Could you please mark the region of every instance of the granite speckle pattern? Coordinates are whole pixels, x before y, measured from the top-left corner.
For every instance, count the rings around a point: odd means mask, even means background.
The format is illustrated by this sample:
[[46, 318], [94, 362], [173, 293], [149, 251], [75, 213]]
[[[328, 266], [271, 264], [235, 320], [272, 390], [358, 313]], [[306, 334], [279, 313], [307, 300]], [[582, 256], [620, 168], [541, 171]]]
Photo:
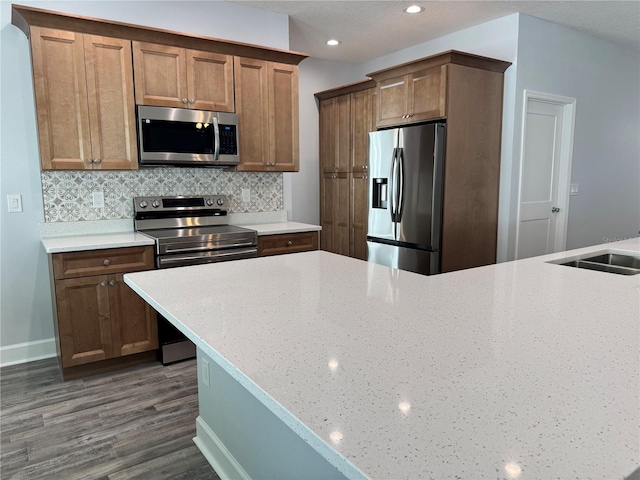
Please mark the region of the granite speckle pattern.
[[[174, 269], [128, 274], [124, 280], [184, 332], [322, 454], [354, 479], [364, 474], [371, 478], [469, 478], [478, 479], [623, 478], [639, 467], [639, 372], [640, 276], [629, 277], [550, 264], [549, 260], [608, 249], [640, 253], [640, 240], [632, 240], [430, 277], [396, 270], [320, 251]], [[225, 283], [225, 295], [211, 295], [209, 285]]]
[[[105, 220], [134, 218], [132, 198], [136, 196], [161, 195], [192, 195], [211, 194], [228, 195], [230, 199], [229, 213], [283, 211], [283, 182], [281, 173], [263, 172], [235, 172], [210, 168], [187, 168], [157, 167], [143, 169], [136, 171], [46, 171], [41, 173], [41, 178], [44, 203], [45, 222], [63, 222]], [[102, 191], [104, 195], [104, 208], [92, 208], [92, 195], [93, 191]], [[242, 188], [250, 190], [251, 201], [242, 202]]]

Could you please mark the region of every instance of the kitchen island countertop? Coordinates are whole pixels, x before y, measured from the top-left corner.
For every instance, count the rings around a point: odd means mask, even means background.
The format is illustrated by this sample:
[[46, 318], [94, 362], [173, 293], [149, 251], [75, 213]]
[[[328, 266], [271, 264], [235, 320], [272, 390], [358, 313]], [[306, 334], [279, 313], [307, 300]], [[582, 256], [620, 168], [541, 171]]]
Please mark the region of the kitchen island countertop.
[[[640, 254], [639, 238], [577, 250], [428, 277], [319, 251], [125, 275], [125, 282], [182, 331], [231, 376], [348, 478], [471, 478], [476, 479], [623, 478], [639, 467], [639, 380], [640, 276], [624, 276], [546, 263], [551, 260], [613, 250]], [[224, 284], [224, 295], [210, 295], [210, 285]]]

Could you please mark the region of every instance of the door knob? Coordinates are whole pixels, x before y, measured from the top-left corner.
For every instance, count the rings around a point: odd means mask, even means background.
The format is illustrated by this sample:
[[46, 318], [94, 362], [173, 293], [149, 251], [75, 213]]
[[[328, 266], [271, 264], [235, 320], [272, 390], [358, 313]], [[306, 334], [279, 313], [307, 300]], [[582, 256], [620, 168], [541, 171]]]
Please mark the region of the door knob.
[[556, 207], [552, 207], [552, 213], [556, 213], [560, 212], [560, 208]]

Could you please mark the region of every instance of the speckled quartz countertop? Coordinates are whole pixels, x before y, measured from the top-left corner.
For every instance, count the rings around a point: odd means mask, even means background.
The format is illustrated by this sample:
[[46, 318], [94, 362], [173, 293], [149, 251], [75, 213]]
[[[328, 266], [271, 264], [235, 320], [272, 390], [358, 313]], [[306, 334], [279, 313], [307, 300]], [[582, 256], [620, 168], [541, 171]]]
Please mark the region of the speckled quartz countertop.
[[134, 232], [120, 232], [118, 233], [106, 233], [85, 235], [54, 237], [46, 237], [41, 239], [43, 245], [47, 253], [58, 253], [78, 251], [137, 246], [154, 245], [154, 240], [145, 235]]
[[[377, 479], [427, 478], [508, 479], [622, 479], [640, 465], [639, 382], [640, 276], [624, 276], [545, 263], [550, 260], [615, 249], [639, 254], [640, 240], [632, 240], [429, 277], [396, 270], [321, 251], [130, 274], [124, 280], [327, 459], [350, 477], [366, 476]], [[225, 284], [225, 295], [210, 295], [210, 285]]]
[[[42, 237], [41, 241], [47, 253], [56, 253], [113, 248], [147, 245], [154, 245], [153, 239], [137, 232], [131, 231], [127, 232], [105, 232], [85, 234]], [[321, 230], [320, 226], [303, 223], [285, 221], [285, 222], [250, 224], [243, 224], [238, 226], [254, 230], [260, 235], [295, 233]]]

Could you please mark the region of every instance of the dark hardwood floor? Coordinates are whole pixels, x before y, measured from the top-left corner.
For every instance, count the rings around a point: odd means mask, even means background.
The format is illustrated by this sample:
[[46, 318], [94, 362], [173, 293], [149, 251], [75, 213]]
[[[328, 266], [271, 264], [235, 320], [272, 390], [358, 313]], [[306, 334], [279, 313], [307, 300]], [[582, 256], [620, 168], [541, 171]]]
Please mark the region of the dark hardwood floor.
[[191, 360], [168, 366], [152, 363], [117, 372], [63, 382], [55, 358], [0, 369], [0, 479], [99, 479], [120, 480], [133, 478], [144, 479], [219, 479], [191, 439], [195, 436], [195, 422], [198, 412], [196, 362]]

